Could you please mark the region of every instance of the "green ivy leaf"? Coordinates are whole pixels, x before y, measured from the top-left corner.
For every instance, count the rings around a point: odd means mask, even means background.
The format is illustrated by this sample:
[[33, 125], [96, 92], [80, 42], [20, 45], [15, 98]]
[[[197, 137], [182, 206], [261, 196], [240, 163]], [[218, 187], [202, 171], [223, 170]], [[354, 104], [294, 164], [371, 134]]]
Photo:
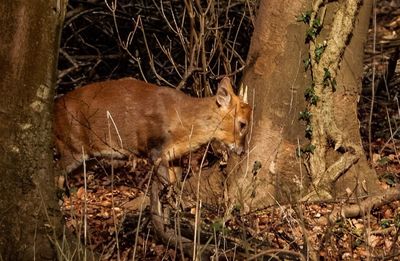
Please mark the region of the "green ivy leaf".
[[311, 59], [309, 58], [303, 60], [303, 64], [306, 72], [307, 69], [308, 71], [309, 66], [310, 68], [311, 63]]
[[312, 26], [307, 30], [306, 35], [306, 41], [312, 40], [316, 38], [316, 37], [319, 33], [320, 32], [322, 27], [321, 28], [321, 23], [319, 19], [317, 17], [313, 22]]
[[313, 23], [313, 27], [317, 28], [321, 28], [321, 22], [319, 18], [316, 18]]
[[306, 110], [300, 112], [299, 115], [299, 120], [302, 120], [306, 122], [310, 122], [309, 121], [312, 115], [311, 112], [306, 109]]
[[296, 21], [298, 22], [302, 22], [306, 24], [309, 24], [310, 23], [311, 15], [311, 11], [309, 10], [305, 12], [300, 14], [297, 18]]
[[306, 127], [305, 132], [305, 136], [307, 139], [311, 139], [312, 137], [313, 129], [311, 125], [309, 123]]
[[331, 78], [331, 74], [328, 68], [324, 68], [324, 80], [330, 79]]
[[331, 78], [331, 74], [328, 68], [324, 68], [323, 83], [324, 86], [328, 86], [329, 85], [329, 81]]
[[305, 93], [305, 97], [308, 101], [311, 96], [315, 95], [315, 90], [313, 85], [307, 88], [306, 89], [304, 95]]
[[306, 101], [307, 101], [312, 105], [317, 105], [317, 103], [319, 99], [320, 98], [316, 95], [315, 94], [314, 83], [313, 85], [307, 88], [306, 89], [304, 94]]
[[324, 52], [326, 48], [326, 44], [324, 43], [319, 45], [318, 45], [315, 50], [314, 52], [315, 54], [315, 59], [318, 64], [320, 60], [322, 55]]
[[313, 154], [315, 150], [316, 146], [312, 144], [308, 144], [305, 148], [302, 149], [302, 152], [305, 153], [311, 153]]
[[319, 100], [319, 97], [315, 95], [312, 96], [312, 98], [311, 96], [309, 100], [310, 104], [311, 104], [315, 106], [316, 106]]
[[308, 29], [306, 33], [306, 40], [308, 40], [308, 41], [316, 38], [317, 32], [318, 31], [314, 28], [312, 27]]

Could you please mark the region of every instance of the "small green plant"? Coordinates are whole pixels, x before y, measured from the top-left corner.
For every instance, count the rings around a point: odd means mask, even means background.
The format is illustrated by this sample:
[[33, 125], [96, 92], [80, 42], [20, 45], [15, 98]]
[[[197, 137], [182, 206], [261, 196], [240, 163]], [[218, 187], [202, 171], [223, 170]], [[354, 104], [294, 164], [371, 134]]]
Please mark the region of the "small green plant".
[[384, 219], [380, 220], [380, 225], [382, 228], [386, 228], [390, 227], [391, 223], [392, 223], [391, 220], [387, 219]]
[[383, 157], [381, 157], [378, 161], [379, 165], [383, 165], [381, 166], [386, 165], [389, 163], [389, 158], [385, 156]]
[[384, 173], [381, 177], [380, 175], [379, 179], [381, 182], [385, 182], [387, 185], [391, 186], [391, 187], [396, 185], [398, 183], [398, 179], [395, 174], [388, 172]]
[[223, 221], [221, 220], [215, 220], [211, 225], [212, 229], [216, 232], [220, 232], [225, 233], [229, 232], [229, 231], [224, 225]]

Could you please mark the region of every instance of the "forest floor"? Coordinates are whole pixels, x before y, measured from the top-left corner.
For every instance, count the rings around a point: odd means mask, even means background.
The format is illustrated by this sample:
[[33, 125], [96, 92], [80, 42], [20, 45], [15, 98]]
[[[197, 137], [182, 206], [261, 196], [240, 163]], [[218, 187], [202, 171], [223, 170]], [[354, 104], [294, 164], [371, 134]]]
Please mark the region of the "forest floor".
[[[301, 260], [300, 255], [306, 256], [312, 250], [324, 260], [400, 260], [400, 201], [394, 201], [370, 211], [366, 216], [355, 218], [343, 218], [333, 221], [328, 218], [333, 210], [341, 207], [345, 202], [277, 206], [246, 215], [240, 215], [234, 211], [227, 216], [224, 210], [224, 202], [218, 202], [214, 205], [205, 203], [202, 207], [203, 240], [217, 245], [216, 253], [221, 259], [238, 260], [256, 258], [257, 251], [262, 250], [275, 260]], [[149, 200], [146, 195], [152, 166], [144, 159], [135, 159], [125, 165], [112, 171], [108, 168], [102, 168], [100, 164], [88, 169], [85, 176], [79, 173], [68, 180], [69, 195], [64, 197], [62, 205], [67, 227], [83, 239], [85, 228], [88, 232], [87, 245], [104, 260], [167, 260], [182, 259], [176, 247], [163, 245], [154, 237], [148, 208]], [[365, 51], [365, 63], [362, 95], [359, 104], [359, 116], [364, 147], [384, 189], [400, 184], [400, 107], [399, 103], [400, 87], [400, 67], [398, 63], [400, 42], [400, 1], [378, 1], [376, 12], [377, 23], [375, 30], [372, 22]], [[193, 201], [181, 209], [187, 219], [194, 218], [193, 210], [195, 206]], [[223, 164], [210, 154], [207, 169], [213, 164]], [[183, 161], [183, 173], [190, 173], [188, 161]], [[198, 159], [203, 155], [204, 149], [197, 152]], [[370, 118], [372, 100], [374, 112]], [[83, 227], [87, 218], [87, 228]], [[85, 183], [88, 189], [85, 194]], [[372, 91], [374, 85], [376, 90]]]

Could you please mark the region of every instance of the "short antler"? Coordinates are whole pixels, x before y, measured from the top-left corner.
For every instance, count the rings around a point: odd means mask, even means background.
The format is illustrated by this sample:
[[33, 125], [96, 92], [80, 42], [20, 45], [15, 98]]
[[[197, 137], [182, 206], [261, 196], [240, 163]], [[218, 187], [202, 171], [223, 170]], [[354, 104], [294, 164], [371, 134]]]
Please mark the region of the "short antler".
[[242, 83], [239, 91], [239, 95], [242, 99], [244, 103], [248, 104], [248, 89], [247, 84], [244, 88], [243, 85], [243, 83]]

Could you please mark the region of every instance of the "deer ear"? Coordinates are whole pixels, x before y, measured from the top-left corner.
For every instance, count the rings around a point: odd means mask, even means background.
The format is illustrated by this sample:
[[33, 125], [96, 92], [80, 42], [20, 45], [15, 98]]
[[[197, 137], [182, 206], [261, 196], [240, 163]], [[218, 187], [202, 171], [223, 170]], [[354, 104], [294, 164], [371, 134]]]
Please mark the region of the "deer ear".
[[220, 106], [229, 106], [232, 100], [232, 96], [233, 92], [232, 86], [229, 78], [228, 77], [224, 77], [220, 82], [218, 86], [218, 89], [216, 97], [217, 101], [217, 104]]
[[230, 105], [232, 98], [230, 93], [226, 87], [224, 85], [220, 84], [218, 88], [217, 94], [216, 96], [216, 100], [218, 105], [223, 107], [227, 107]]

